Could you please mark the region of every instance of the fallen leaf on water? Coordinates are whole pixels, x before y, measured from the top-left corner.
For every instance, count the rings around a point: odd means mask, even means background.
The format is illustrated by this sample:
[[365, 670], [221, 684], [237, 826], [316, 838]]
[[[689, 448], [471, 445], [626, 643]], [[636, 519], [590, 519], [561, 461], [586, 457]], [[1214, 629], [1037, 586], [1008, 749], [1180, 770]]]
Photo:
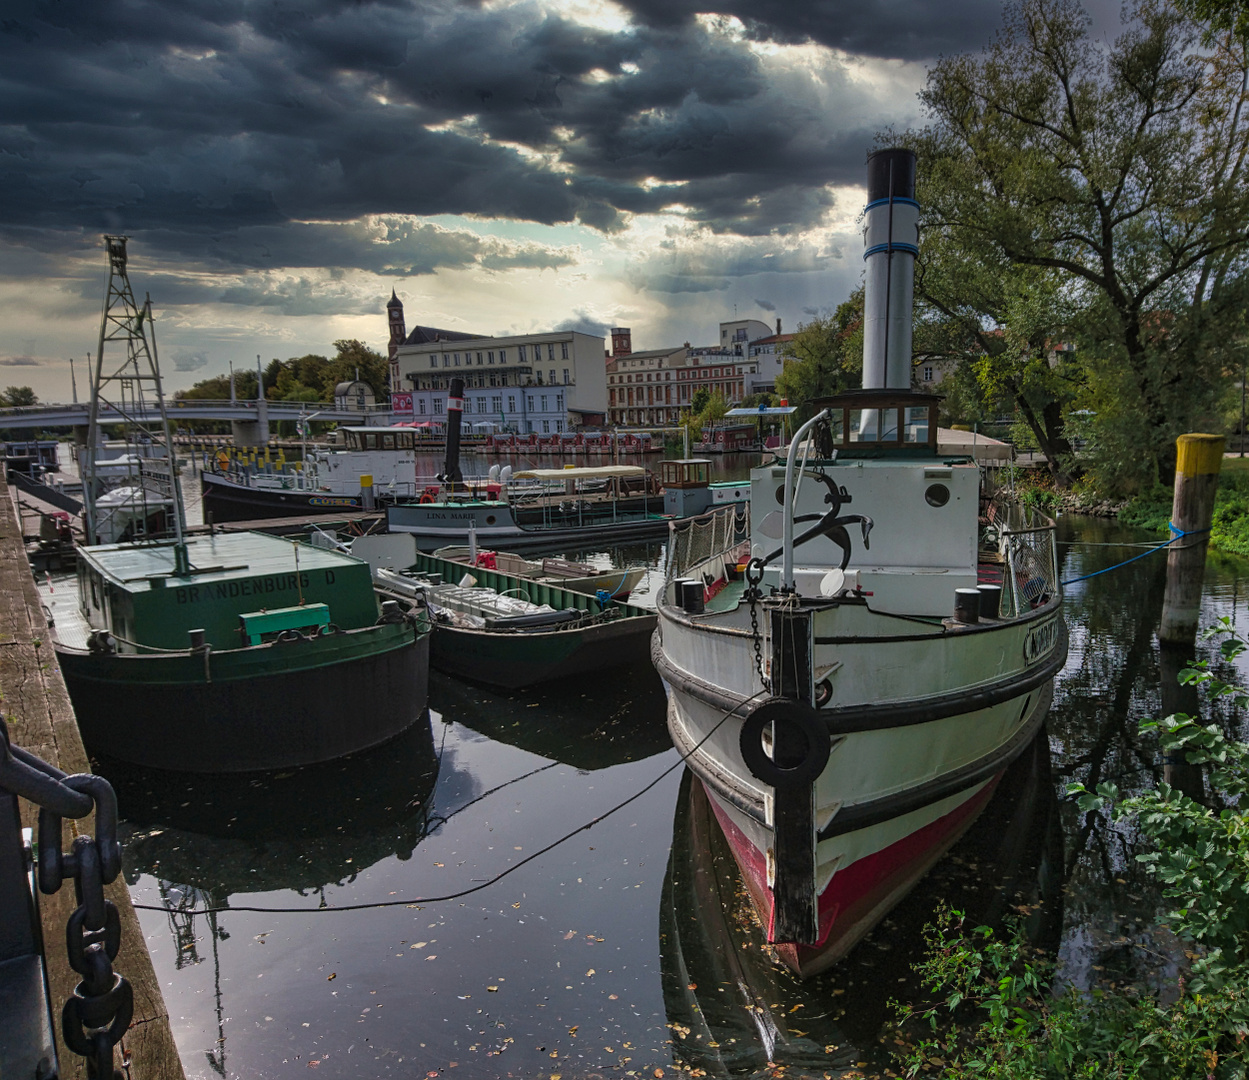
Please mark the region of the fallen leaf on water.
[[335, 979], [336, 977], [336, 973], [332, 973], [327, 977], [327, 981], [331, 981]]
[[610, 1000], [618, 1000], [618, 995], [614, 994], [610, 994], [609, 997]]
[[498, 985], [490, 985], [492, 986], [487, 986], [487, 990], [490, 992], [498, 992]]
[[687, 989], [692, 990], [696, 990], [698, 984], [691, 982], [687, 985]]
[[564, 940], [569, 940], [576, 936], [576, 931], [570, 929], [564, 936]]
[[518, 909], [521, 905], [519, 902], [515, 902], [512, 906], [514, 909]]

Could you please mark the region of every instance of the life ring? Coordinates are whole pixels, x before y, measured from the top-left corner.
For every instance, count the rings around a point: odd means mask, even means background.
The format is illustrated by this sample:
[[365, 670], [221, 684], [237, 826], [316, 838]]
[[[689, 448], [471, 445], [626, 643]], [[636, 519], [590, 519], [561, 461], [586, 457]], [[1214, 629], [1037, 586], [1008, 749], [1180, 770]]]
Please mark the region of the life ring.
[[431, 504], [435, 502], [434, 497], [427, 492], [422, 494], [419, 500], [419, 504]]
[[[753, 710], [743, 723], [739, 738], [739, 746], [743, 761], [753, 776], [778, 790], [793, 788], [812, 783], [825, 769], [831, 750], [831, 741], [827, 728], [815, 708], [800, 702], [783, 698], [770, 698]], [[792, 725], [804, 735], [807, 744], [802, 759], [792, 766], [779, 765], [763, 751], [762, 732], [771, 723]]]

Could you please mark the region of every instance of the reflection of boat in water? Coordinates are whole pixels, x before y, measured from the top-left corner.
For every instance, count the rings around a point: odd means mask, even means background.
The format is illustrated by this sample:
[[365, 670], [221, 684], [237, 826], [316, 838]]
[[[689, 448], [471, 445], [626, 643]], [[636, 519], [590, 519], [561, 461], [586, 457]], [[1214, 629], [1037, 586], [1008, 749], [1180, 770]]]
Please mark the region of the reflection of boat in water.
[[429, 802], [439, 770], [428, 711], [417, 723], [385, 746], [335, 762], [276, 774], [204, 778], [125, 767], [106, 772], [118, 793], [123, 820], [120, 829], [126, 878], [133, 885], [145, 873], [167, 884], [202, 890], [218, 906], [227, 906], [231, 894], [289, 889], [303, 894], [348, 881], [378, 861], [393, 856], [406, 860], [428, 831]]
[[666, 726], [666, 700], [662, 685], [650, 664], [637, 664], [588, 680], [569, 680], [542, 688], [540, 716], [534, 716], [534, 695], [502, 697], [449, 678], [435, 676], [431, 681], [431, 700], [446, 720], [452, 720], [496, 742], [504, 743], [550, 760], [562, 762], [583, 771], [592, 771], [651, 757], [672, 749]]
[[661, 973], [664, 999], [677, 1063], [713, 1077], [759, 1077], [767, 1064], [834, 1075], [867, 1059], [881, 1069], [893, 1065], [879, 1039], [890, 1019], [889, 1000], [921, 997], [913, 966], [923, 946], [923, 931], [941, 901], [966, 912], [971, 925], [996, 925], [1017, 906], [1029, 909], [1026, 926], [1030, 939], [1044, 948], [1057, 945], [1062, 913], [1062, 833], [1049, 765], [1048, 742], [1044, 730], [1005, 774], [983, 816], [881, 928], [817, 984], [803, 983], [779, 964], [768, 946], [731, 852], [700, 783], [687, 770], [678, 796], [673, 839], [660, 908]]

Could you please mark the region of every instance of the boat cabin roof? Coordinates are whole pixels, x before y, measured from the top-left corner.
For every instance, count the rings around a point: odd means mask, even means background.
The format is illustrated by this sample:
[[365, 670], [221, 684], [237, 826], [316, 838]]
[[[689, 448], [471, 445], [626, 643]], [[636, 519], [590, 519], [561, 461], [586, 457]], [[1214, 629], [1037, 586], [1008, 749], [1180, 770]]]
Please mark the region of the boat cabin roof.
[[736, 407], [728, 410], [724, 415], [730, 417], [787, 416], [793, 414], [798, 408], [794, 406], [779, 406], [773, 407], [761, 406], [757, 408]]
[[512, 479], [565, 480], [607, 479], [614, 477], [640, 477], [645, 475], [646, 469], [640, 466], [624, 465], [606, 465], [602, 466], [577, 467], [562, 469], [531, 469], [513, 472]]
[[297, 555], [300, 572], [337, 569], [357, 565], [360, 561], [351, 556], [264, 534], [247, 532], [192, 537], [186, 540], [192, 572], [188, 577], [174, 577], [174, 546], [172, 542], [100, 545], [78, 548], [78, 559], [94, 569], [112, 584], [128, 592], [145, 592], [153, 588], [153, 580], [159, 578], [161, 585], [205, 584], [278, 573], [294, 573]]

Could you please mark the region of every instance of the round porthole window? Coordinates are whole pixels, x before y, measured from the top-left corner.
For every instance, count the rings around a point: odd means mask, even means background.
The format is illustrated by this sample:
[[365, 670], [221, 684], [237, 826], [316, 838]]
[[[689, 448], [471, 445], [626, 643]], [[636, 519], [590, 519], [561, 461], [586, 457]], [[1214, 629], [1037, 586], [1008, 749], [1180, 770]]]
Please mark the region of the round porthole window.
[[486, 524], [491, 525], [495, 524], [496, 520], [495, 515], [487, 515], [486, 519]]
[[775, 498], [778, 505], [783, 506], [784, 504], [784, 491], [785, 493], [784, 485], [778, 485], [775, 490]]
[[949, 489], [943, 484], [936, 483], [929, 485], [925, 492], [925, 500], [930, 506], [937, 507], [943, 506], [949, 501], [950, 495]]

